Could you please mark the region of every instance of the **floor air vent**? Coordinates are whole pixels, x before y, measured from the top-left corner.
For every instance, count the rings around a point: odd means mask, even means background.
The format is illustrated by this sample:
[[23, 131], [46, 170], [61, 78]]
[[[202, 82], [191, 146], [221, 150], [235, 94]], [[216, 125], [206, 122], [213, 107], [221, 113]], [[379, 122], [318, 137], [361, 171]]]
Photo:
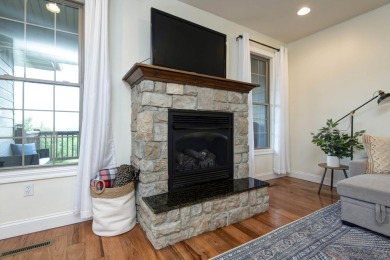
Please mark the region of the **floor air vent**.
[[25, 247], [17, 249], [5, 251], [0, 251], [0, 258], [6, 257], [14, 255], [21, 253], [25, 253], [25, 252], [41, 248], [49, 246], [53, 244], [53, 240], [48, 240], [50, 241], [43, 242], [38, 244], [32, 245]]

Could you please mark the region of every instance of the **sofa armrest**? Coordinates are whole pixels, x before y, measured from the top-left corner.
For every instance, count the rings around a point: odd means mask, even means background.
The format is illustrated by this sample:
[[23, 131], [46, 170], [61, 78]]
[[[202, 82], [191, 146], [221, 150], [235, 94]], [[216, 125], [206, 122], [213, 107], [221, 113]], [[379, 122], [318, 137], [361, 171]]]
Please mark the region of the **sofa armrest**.
[[50, 157], [49, 153], [49, 149], [45, 148], [46, 149], [41, 149], [37, 150], [38, 155], [39, 153], [40, 158], [45, 158]]
[[366, 173], [367, 163], [367, 158], [360, 158], [362, 159], [357, 159], [350, 161], [349, 165], [349, 169], [350, 175], [349, 177], [357, 176], [358, 175], [364, 174]]

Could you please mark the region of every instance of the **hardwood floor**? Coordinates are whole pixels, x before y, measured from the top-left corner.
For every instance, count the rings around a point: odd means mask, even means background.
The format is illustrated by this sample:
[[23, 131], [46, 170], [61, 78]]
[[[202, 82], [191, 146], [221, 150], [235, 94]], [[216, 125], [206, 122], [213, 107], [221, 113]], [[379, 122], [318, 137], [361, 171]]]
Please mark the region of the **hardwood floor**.
[[339, 197], [335, 188], [331, 192], [329, 186], [324, 186], [319, 196], [317, 193], [319, 184], [288, 177], [284, 177], [279, 179], [269, 180], [270, 207], [268, 211], [241, 222], [197, 236], [160, 250], [155, 250], [150, 243], [142, 229], [138, 224], [130, 231], [119, 236], [111, 237], [101, 237], [94, 235], [91, 228], [92, 222], [90, 221], [39, 232], [3, 240], [0, 240], [0, 251], [10, 250], [53, 239], [55, 245], [4, 258], [8, 260], [13, 259], [45, 260], [54, 259], [112, 259], [116, 260], [127, 259], [147, 260], [160, 259], [207, 259], [217, 255], [265, 234], [273, 230], [338, 201]]

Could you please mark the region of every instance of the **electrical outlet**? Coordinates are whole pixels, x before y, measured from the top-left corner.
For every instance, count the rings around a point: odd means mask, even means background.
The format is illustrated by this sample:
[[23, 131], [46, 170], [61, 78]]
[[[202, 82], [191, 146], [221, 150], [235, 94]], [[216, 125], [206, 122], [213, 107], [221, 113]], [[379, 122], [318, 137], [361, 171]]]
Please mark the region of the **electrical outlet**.
[[24, 185], [24, 194], [25, 198], [27, 196], [33, 196], [34, 194], [34, 185], [32, 184], [26, 184], [28, 185]]

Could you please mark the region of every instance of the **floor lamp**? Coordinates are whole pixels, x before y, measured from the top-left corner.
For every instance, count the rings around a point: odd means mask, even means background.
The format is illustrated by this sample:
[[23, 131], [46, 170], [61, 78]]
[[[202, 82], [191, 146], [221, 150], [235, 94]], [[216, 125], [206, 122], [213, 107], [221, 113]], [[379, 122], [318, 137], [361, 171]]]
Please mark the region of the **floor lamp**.
[[[380, 104], [387, 103], [390, 99], [388, 99], [386, 98], [390, 97], [390, 93], [387, 93], [387, 94], [383, 91], [382, 90], [378, 90], [373, 94], [378, 93], [375, 96], [366, 102], [350, 112], [335, 122], [337, 123], [348, 116], [350, 116], [351, 131], [350, 135], [353, 136], [353, 130], [354, 114], [357, 110], [361, 108], [377, 98], [378, 98], [377, 103]], [[353, 147], [351, 147], [351, 160], [353, 160]], [[383, 100], [387, 99], [386, 101]]]

